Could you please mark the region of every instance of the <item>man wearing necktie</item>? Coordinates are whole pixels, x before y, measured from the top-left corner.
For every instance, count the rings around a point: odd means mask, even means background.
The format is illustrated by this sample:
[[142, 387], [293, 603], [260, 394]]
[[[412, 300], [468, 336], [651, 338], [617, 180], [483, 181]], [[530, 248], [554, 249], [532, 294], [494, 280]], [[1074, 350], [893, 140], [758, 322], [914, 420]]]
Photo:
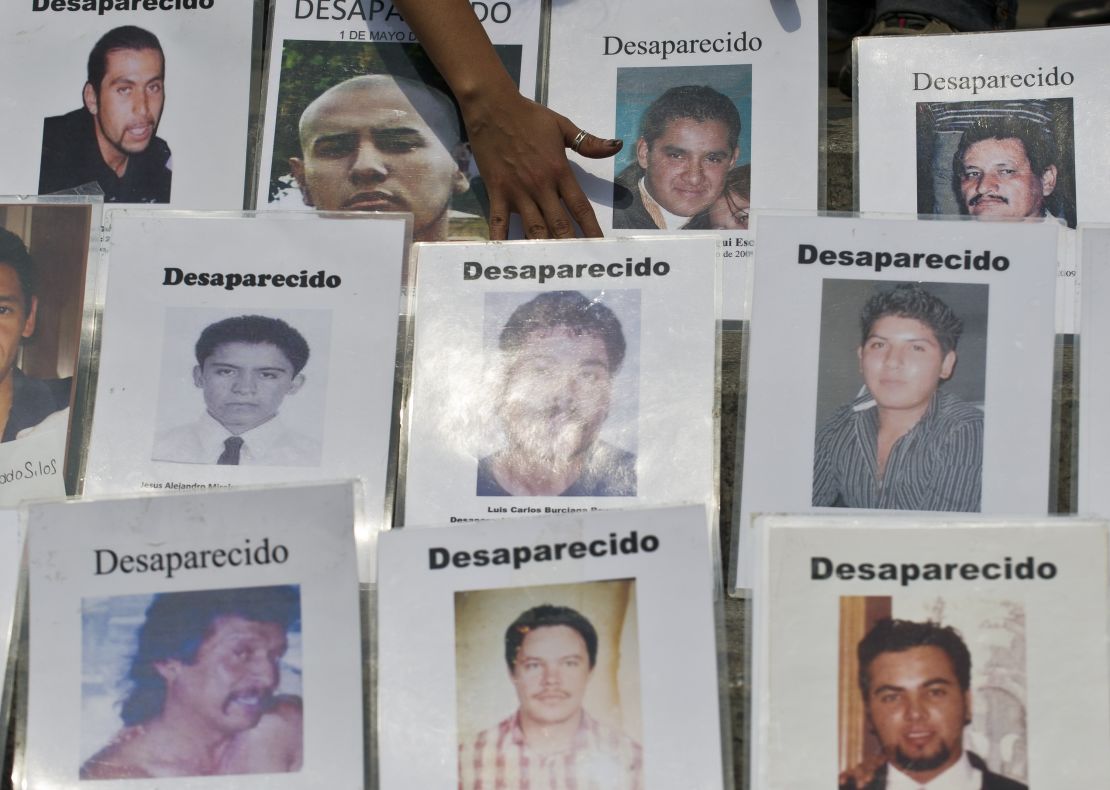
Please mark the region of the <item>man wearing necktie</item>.
[[315, 466], [320, 463], [321, 443], [284, 425], [278, 414], [285, 397], [297, 393], [305, 383], [304, 369], [309, 357], [309, 346], [299, 331], [280, 319], [259, 315], [241, 315], [206, 326], [196, 344], [193, 382], [203, 393], [206, 411], [199, 419], [164, 432], [157, 437], [152, 460], [202, 464]]

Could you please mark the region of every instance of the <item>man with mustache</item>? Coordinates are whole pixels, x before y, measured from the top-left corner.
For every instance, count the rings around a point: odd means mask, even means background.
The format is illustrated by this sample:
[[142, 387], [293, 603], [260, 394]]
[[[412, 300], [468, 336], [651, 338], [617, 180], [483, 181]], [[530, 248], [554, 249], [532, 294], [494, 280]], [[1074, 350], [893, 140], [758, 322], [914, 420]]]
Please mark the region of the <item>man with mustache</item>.
[[953, 162], [953, 185], [963, 213], [980, 218], [1039, 218], [1051, 214], [1047, 205], [1057, 185], [1056, 151], [1042, 128], [1032, 122], [1014, 118], [980, 118], [962, 134]]
[[691, 219], [714, 203], [723, 193], [726, 176], [738, 158], [741, 121], [736, 107], [727, 96], [708, 86], [686, 85], [668, 89], [648, 107], [640, 121], [640, 134], [636, 146], [636, 161], [618, 175], [614, 192], [613, 228], [618, 229], [676, 229], [686, 227]]
[[972, 720], [972, 695], [970, 690], [971, 654], [957, 630], [934, 623], [883, 618], [858, 644], [859, 684], [868, 723], [882, 746], [881, 765], [870, 770], [863, 766], [840, 775], [840, 790], [894, 790], [898, 788], [968, 790], [1028, 790], [1025, 785], [990, 771], [980, 757], [964, 748], [963, 730]]
[[390, 211], [412, 212], [414, 216], [414, 241], [446, 241], [451, 198], [470, 189], [466, 172], [470, 153], [461, 139], [455, 106], [447, 96], [421, 82], [382, 74], [353, 77], [327, 90], [307, 107], [300, 118], [299, 133], [302, 156], [289, 159], [291, 171], [306, 204], [321, 210]]
[[322, 448], [318, 441], [288, 427], [278, 416], [284, 398], [300, 391], [306, 380], [303, 370], [309, 359], [309, 346], [299, 331], [280, 319], [259, 315], [244, 315], [223, 319], [204, 328], [195, 346], [194, 386], [202, 390], [206, 411], [196, 420], [161, 433], [156, 437], [152, 460], [182, 463], [233, 465], [318, 466]]
[[956, 371], [957, 344], [964, 327], [960, 318], [924, 284], [906, 283], [873, 293], [860, 313], [861, 340], [856, 353], [865, 388], [852, 402], [840, 409], [820, 428], [816, 436], [811, 504], [816, 507], [833, 507], [972, 512], [980, 511], [982, 476], [983, 411], [939, 387]]
[[300, 770], [304, 748], [301, 697], [277, 694], [281, 679], [280, 662], [287, 649], [287, 633], [300, 619], [299, 589], [287, 586], [163, 593], [155, 596], [146, 613], [128, 675], [131, 688], [119, 711], [124, 727], [80, 768], [80, 779], [110, 779], [290, 772]]
[[478, 734], [472, 742], [459, 744], [459, 790], [547, 788], [554, 790], [601, 787], [611, 790], [642, 790], [642, 759], [641, 746], [622, 732], [598, 722], [583, 709], [583, 699], [597, 661], [598, 637], [594, 626], [580, 613], [569, 607], [544, 604], [523, 612], [505, 632], [505, 660], [519, 703], [518, 710], [499, 724]]
[[608, 415], [613, 381], [624, 359], [626, 344], [619, 320], [609, 307], [576, 291], [545, 292], [516, 308], [503, 328], [499, 338], [503, 379], [495, 402], [507, 445], [478, 463], [476, 494], [480, 496], [636, 496], [636, 455], [599, 440], [601, 429]]
[[45, 118], [38, 193], [45, 194], [67, 190], [93, 181], [100, 185], [106, 202], [135, 203], [169, 203], [173, 165], [168, 144], [155, 135], [164, 109], [165, 58], [157, 36], [135, 25], [112, 28], [98, 41], [89, 55], [82, 107], [65, 115]]

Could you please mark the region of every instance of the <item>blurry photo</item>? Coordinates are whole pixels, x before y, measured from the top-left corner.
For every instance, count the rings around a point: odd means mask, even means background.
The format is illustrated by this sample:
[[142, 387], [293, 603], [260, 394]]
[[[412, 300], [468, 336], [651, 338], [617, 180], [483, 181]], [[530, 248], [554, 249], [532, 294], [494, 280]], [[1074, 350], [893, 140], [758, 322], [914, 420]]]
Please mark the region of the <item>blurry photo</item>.
[[301, 603], [298, 585], [159, 593], [82, 600], [82, 763], [79, 776], [84, 780], [296, 772], [302, 768], [303, 720], [301, 689]]
[[[476, 491], [478, 496], [636, 496], [637, 488], [635, 451], [610, 442], [605, 435], [610, 412], [635, 413], [636, 403], [614, 401], [617, 380], [626, 365], [637, 371], [636, 360], [625, 360], [630, 348], [639, 349], [639, 291], [610, 291], [594, 295], [576, 291], [551, 291], [539, 293], [487, 293], [487, 329], [496, 333], [487, 347], [489, 373], [487, 379], [499, 435], [497, 449], [478, 460]], [[500, 318], [490, 326], [493, 314]]]

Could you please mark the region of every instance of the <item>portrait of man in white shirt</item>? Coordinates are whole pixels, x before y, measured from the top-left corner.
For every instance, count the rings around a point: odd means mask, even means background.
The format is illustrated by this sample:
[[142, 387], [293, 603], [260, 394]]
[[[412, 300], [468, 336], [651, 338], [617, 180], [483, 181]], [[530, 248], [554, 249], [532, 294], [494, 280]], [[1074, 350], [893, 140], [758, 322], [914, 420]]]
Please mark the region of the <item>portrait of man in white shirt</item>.
[[286, 397], [297, 395], [306, 382], [304, 371], [311, 351], [303, 335], [283, 319], [260, 315], [239, 315], [210, 324], [201, 333], [195, 345], [196, 362], [192, 372], [193, 384], [202, 391], [205, 409], [197, 418], [156, 435], [152, 460], [182, 463], [228, 465], [317, 466], [321, 462], [321, 442], [285, 424], [278, 414]]

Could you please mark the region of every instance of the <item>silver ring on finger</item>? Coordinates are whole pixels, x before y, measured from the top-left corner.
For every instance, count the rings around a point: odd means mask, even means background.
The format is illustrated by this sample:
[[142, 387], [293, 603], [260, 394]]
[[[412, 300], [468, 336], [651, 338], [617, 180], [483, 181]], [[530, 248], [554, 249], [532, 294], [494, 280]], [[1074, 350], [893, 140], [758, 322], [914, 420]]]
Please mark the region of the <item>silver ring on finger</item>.
[[581, 129], [574, 138], [570, 147], [573, 151], [577, 153], [581, 144], [588, 135], [585, 129]]

